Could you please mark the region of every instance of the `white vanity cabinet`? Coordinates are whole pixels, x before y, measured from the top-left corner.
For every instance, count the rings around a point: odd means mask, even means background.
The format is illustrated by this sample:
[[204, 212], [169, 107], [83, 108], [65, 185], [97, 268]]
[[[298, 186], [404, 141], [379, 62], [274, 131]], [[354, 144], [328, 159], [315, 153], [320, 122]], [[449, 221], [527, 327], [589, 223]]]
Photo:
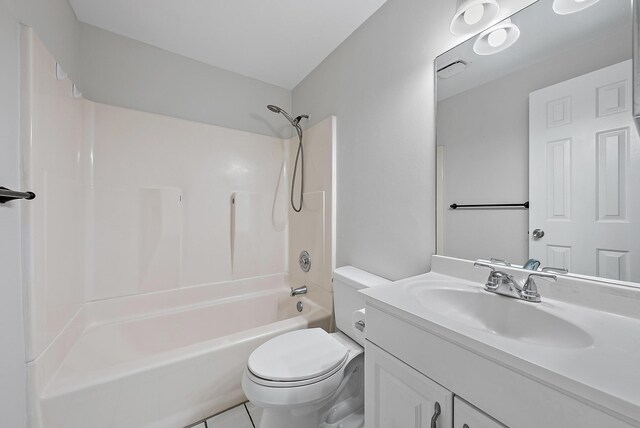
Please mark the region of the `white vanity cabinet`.
[[366, 392], [366, 427], [371, 428], [403, 428], [407, 427], [426, 428], [505, 428], [507, 427], [478, 409], [458, 397], [454, 397], [453, 393], [380, 348], [370, 342], [366, 342], [365, 382]]
[[506, 426], [498, 422], [483, 412], [458, 397], [454, 397], [454, 428], [506, 428]]
[[365, 389], [365, 423], [367, 428], [404, 428], [408, 427], [423, 428], [451, 428], [453, 421], [453, 394], [449, 391], [411, 367], [367, 341], [365, 348]]
[[[632, 422], [628, 422], [607, 413], [596, 403], [588, 403], [560, 391], [549, 382], [545, 384], [522, 372], [513, 370], [496, 358], [474, 352], [450, 339], [445, 331], [432, 324], [425, 328], [417, 326], [424, 321], [408, 314], [406, 319], [390, 314], [392, 307], [382, 310], [368, 303], [366, 310], [365, 379], [365, 420], [367, 428], [383, 428], [430, 427], [436, 401], [441, 405], [441, 413], [435, 426], [439, 428], [464, 428], [465, 423], [471, 428], [496, 428], [500, 427], [531, 428], [630, 428], [640, 426]], [[460, 400], [454, 401], [454, 395], [470, 401], [476, 408]]]

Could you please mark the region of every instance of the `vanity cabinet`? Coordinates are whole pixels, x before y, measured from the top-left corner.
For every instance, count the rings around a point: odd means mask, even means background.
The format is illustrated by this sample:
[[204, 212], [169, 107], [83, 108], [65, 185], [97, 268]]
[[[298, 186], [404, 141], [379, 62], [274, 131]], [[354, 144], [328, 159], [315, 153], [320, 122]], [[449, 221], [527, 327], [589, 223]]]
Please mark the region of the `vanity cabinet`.
[[500, 423], [475, 407], [458, 397], [454, 397], [454, 428], [506, 428], [506, 426]]
[[[434, 324], [429, 324], [429, 330], [418, 326], [420, 318], [407, 316], [408, 320], [397, 317], [368, 303], [366, 308], [365, 379], [365, 421], [367, 428], [383, 428], [430, 427], [436, 401], [441, 406], [441, 414], [436, 423], [437, 428], [464, 428], [465, 423], [471, 428], [496, 428], [500, 427], [533, 428], [630, 428], [639, 426], [610, 415], [597, 403], [584, 401], [575, 396], [569, 396], [553, 386], [553, 379], [542, 382], [525, 373], [507, 368], [501, 360], [488, 354], [482, 355], [456, 343]], [[459, 399], [454, 401], [454, 395], [470, 401], [476, 408]]]
[[505, 426], [478, 409], [458, 397], [454, 397], [453, 393], [375, 345], [367, 341], [366, 348], [365, 376], [367, 380], [365, 385], [367, 389], [365, 394], [366, 424], [367, 428], [403, 428], [407, 427], [426, 428], [506, 428]]
[[365, 354], [365, 401], [365, 419], [367, 428], [404, 428], [408, 427], [423, 428], [451, 428], [453, 421], [453, 394], [449, 391], [411, 367], [374, 345], [367, 342]]

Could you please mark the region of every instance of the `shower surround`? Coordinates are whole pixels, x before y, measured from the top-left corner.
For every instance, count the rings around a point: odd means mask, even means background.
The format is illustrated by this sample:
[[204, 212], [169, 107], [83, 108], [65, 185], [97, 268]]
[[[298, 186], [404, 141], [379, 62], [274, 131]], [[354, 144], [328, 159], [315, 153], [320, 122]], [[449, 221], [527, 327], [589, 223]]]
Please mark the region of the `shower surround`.
[[[56, 76], [56, 61], [30, 28], [24, 28], [22, 36], [22, 175], [24, 188], [33, 189], [38, 197], [22, 208], [26, 332], [31, 428], [115, 427], [174, 427], [188, 424], [243, 401], [239, 380], [247, 357], [256, 346], [284, 331], [312, 326], [329, 326], [332, 303], [331, 275], [335, 262], [335, 117], [330, 117], [305, 132], [305, 204], [302, 214], [294, 214], [289, 206], [291, 141], [95, 103], [73, 96], [72, 83]], [[295, 310], [298, 300], [288, 296], [288, 286], [309, 286], [302, 312]], [[303, 248], [311, 253], [313, 267], [307, 274], [298, 270], [297, 257]]]

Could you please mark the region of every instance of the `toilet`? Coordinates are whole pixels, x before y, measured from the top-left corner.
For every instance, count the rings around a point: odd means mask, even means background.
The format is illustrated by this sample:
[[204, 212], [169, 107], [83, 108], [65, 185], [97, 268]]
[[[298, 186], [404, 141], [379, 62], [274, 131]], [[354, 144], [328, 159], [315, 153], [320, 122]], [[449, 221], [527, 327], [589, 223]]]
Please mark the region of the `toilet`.
[[387, 280], [350, 266], [346, 266], [334, 270], [333, 283], [335, 316], [338, 332], [330, 334], [319, 328], [292, 331], [273, 338], [259, 347], [250, 355], [242, 380], [242, 387], [248, 399], [263, 410], [259, 428], [363, 428], [364, 421], [364, 332], [355, 327], [355, 312], [364, 309], [364, 298], [357, 290], [389, 283]]

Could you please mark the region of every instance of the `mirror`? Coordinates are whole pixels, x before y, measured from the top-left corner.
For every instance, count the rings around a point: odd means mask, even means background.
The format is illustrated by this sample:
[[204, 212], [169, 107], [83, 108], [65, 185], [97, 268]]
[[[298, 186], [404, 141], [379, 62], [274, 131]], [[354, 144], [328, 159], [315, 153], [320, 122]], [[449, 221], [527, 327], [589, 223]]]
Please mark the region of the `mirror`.
[[571, 273], [628, 282], [640, 282], [640, 141], [632, 118], [632, 6], [630, 0], [606, 0], [583, 2], [568, 0], [540, 0], [437, 58], [438, 254], [468, 259], [499, 258], [520, 266], [529, 258], [540, 260], [542, 267], [565, 268]]

